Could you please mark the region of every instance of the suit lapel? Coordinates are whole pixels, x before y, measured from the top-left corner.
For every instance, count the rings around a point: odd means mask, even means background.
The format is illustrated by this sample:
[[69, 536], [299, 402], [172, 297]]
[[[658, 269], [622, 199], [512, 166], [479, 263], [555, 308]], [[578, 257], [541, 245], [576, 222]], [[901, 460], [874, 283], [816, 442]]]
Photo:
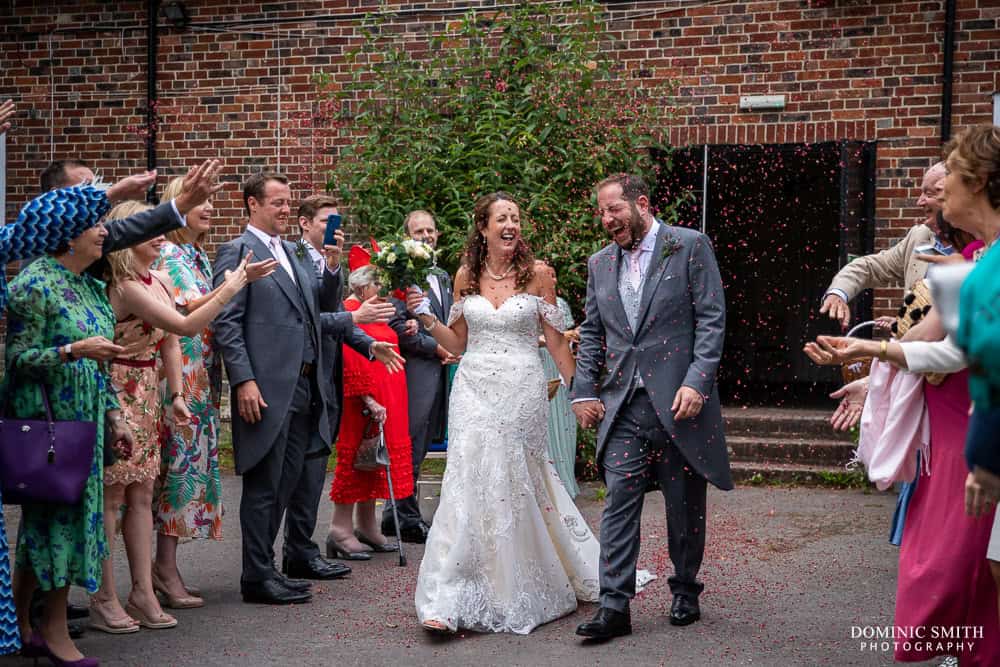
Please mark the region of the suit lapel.
[[[430, 288], [428, 289], [431, 308], [432, 312], [441, 320], [445, 319], [442, 315], [443, 309], [443, 304], [438, 298], [434, 289]], [[444, 293], [444, 287], [443, 280], [440, 275], [436, 276], [438, 283], [438, 287], [442, 294]]]
[[623, 259], [623, 252], [620, 246], [613, 244], [605, 258], [601, 258], [601, 262], [608, 262], [611, 266], [611, 270], [606, 272], [601, 270], [600, 274], [608, 273], [611, 284], [608, 288], [613, 297], [610, 301], [611, 305], [615, 310], [614, 314], [617, 320], [623, 323], [626, 330], [630, 330], [628, 319], [621, 296], [619, 285], [621, 266]]
[[312, 317], [312, 322], [317, 322], [316, 305], [312, 290], [308, 288], [317, 280], [314, 266], [310, 260], [303, 262], [296, 257], [294, 244], [282, 240], [283, 247], [295, 274], [297, 283], [293, 288], [300, 292], [302, 301], [304, 301]]
[[663, 250], [666, 238], [668, 234], [666, 224], [659, 222], [660, 226], [647, 270], [641, 297], [636, 329], [633, 335], [637, 336], [642, 327], [658, 283], [670, 258], [663, 258]]

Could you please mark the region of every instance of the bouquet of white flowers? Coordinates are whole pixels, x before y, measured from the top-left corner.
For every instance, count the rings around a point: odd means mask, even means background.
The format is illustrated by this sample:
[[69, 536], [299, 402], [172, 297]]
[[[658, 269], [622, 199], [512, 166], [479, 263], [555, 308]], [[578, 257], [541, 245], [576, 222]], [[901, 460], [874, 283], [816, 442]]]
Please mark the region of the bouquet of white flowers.
[[427, 276], [442, 271], [436, 267], [436, 251], [427, 243], [407, 238], [394, 238], [376, 245], [380, 248], [372, 256], [371, 263], [377, 271], [384, 295], [394, 292], [404, 292], [409, 287], [414, 285], [422, 288], [427, 285]]

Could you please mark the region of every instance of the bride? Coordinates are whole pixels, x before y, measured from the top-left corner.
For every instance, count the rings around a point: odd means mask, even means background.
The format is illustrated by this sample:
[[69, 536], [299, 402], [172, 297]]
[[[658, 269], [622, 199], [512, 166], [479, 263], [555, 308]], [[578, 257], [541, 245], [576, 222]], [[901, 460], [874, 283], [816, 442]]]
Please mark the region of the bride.
[[[427, 331], [450, 353], [462, 356], [450, 397], [448, 458], [439, 506], [427, 540], [414, 598], [421, 626], [434, 633], [454, 633], [459, 627], [476, 631], [527, 634], [540, 625], [575, 611], [578, 600], [597, 601], [599, 544], [560, 481], [547, 453], [548, 404], [545, 377], [537, 346], [540, 331], [565, 383], [574, 375], [575, 363], [563, 333], [562, 315], [556, 305], [555, 274], [544, 262], [535, 261], [520, 233], [519, 207], [508, 193], [498, 192], [480, 198], [475, 204], [474, 223], [455, 282], [456, 300], [446, 325], [427, 313], [419, 316]], [[406, 296], [412, 313], [422, 297], [415, 289]]]

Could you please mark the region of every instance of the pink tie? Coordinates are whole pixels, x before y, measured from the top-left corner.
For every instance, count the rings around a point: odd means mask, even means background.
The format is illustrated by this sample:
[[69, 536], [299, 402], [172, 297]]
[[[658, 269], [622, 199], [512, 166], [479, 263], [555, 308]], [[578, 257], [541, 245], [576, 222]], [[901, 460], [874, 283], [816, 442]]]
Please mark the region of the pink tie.
[[629, 280], [633, 289], [638, 290], [641, 279], [640, 263], [641, 249], [638, 249], [629, 254]]

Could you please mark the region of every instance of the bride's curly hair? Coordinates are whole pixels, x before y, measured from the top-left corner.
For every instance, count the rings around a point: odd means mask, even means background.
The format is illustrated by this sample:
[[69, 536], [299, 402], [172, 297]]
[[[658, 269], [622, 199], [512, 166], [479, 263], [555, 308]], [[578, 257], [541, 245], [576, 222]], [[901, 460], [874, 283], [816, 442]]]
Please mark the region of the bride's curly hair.
[[[520, 207], [517, 201], [508, 192], [498, 191], [480, 197], [474, 205], [473, 222], [463, 255], [462, 264], [469, 272], [469, 283], [461, 292], [462, 296], [481, 293], [479, 287], [488, 252], [484, 232], [488, 224], [491, 206], [498, 201], [508, 201]], [[524, 291], [534, 276], [534, 256], [523, 237], [519, 237], [512, 259], [516, 272], [516, 291]]]

